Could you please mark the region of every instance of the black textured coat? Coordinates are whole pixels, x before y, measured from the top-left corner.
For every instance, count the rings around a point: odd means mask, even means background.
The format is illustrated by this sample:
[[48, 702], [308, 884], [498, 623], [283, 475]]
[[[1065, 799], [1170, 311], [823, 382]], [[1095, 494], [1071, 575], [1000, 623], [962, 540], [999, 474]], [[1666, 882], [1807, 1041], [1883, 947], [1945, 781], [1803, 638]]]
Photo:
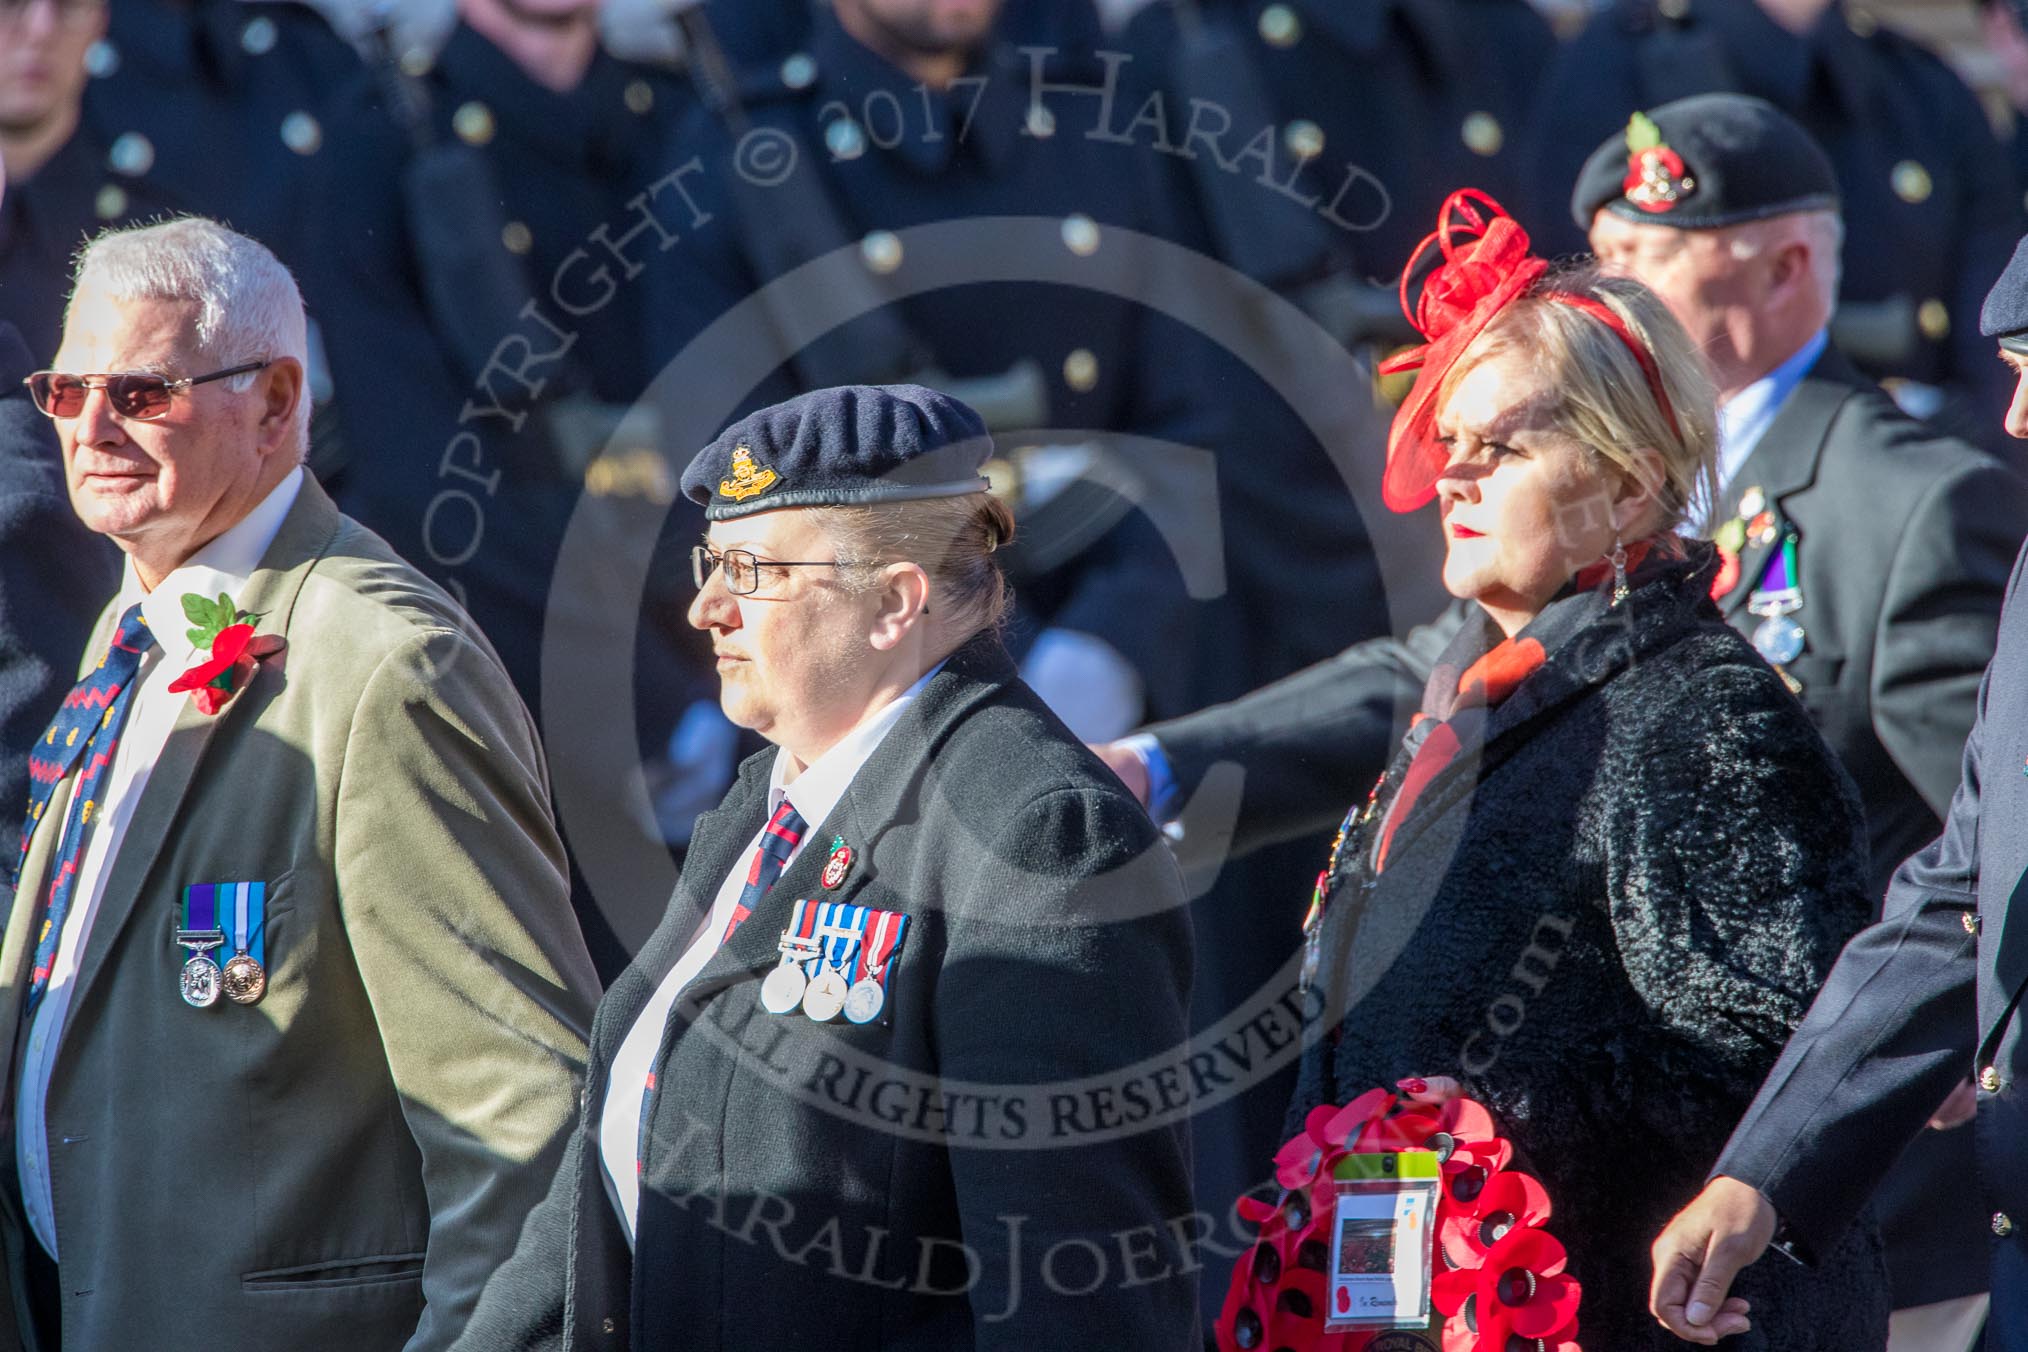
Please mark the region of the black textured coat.
[[[1396, 828], [1384, 874], [1370, 871], [1370, 826], [1346, 843], [1321, 935], [1332, 1031], [1306, 1053], [1294, 1114], [1412, 1075], [1455, 1075], [1489, 1107], [1557, 1208], [1550, 1229], [1567, 1244], [1584, 1291], [1582, 1342], [1614, 1352], [1679, 1346], [1645, 1312], [1651, 1238], [1701, 1186], [1727, 1135], [1849, 937], [1869, 919], [1863, 825], [1855, 792], [1799, 705], [1706, 599], [1714, 562], [1701, 546], [1693, 564], [1663, 564], [1614, 611], [1595, 593], [1558, 603], [1591, 608], [1580, 628], [1486, 720], [1484, 738], [1433, 779]], [[1747, 1271], [1736, 1289], [1753, 1302], [1755, 1328], [1737, 1347], [1852, 1352], [1883, 1346], [1888, 1299], [1877, 1237], [1865, 1226], [1809, 1272], [1777, 1256]]]

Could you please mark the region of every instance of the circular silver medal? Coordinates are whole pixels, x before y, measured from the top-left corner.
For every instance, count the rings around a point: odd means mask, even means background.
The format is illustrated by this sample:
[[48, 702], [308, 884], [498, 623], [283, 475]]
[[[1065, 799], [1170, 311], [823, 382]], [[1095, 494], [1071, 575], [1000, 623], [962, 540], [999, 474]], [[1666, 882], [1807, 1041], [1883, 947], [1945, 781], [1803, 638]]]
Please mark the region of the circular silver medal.
[[1782, 666], [1794, 661], [1803, 652], [1805, 644], [1805, 630], [1789, 615], [1770, 615], [1755, 629], [1753, 640], [1756, 649], [1771, 665]]
[[233, 955], [224, 966], [219, 981], [223, 994], [235, 1003], [246, 1005], [257, 1003], [263, 997], [267, 983], [267, 976], [261, 964], [249, 954], [244, 952]]
[[770, 973], [763, 983], [760, 999], [764, 1009], [773, 1014], [786, 1014], [797, 1008], [803, 998], [808, 980], [799, 964], [792, 962], [785, 962]]
[[220, 967], [209, 957], [200, 953], [190, 957], [180, 972], [180, 988], [182, 997], [186, 1003], [196, 1008], [206, 1008], [216, 1003], [220, 993]]
[[867, 1024], [878, 1018], [884, 1005], [884, 989], [880, 983], [870, 978], [865, 978], [853, 985], [846, 998], [843, 1009], [846, 1018], [854, 1024]]
[[808, 1018], [818, 1022], [830, 1022], [844, 1009], [849, 991], [844, 977], [834, 970], [826, 968], [810, 981], [802, 999], [802, 1009]]

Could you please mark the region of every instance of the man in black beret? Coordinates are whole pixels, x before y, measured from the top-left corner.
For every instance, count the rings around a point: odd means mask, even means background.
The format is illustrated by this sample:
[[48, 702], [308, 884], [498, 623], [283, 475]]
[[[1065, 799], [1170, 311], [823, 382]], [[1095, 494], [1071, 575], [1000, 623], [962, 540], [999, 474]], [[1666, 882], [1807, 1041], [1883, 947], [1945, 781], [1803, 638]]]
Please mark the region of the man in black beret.
[[[1840, 286], [1836, 340], [1866, 374], [1887, 381], [1903, 406], [2005, 456], [2016, 451], [1996, 427], [2006, 382], [1973, 324], [1980, 300], [2027, 221], [2013, 168], [1977, 98], [1947, 62], [1857, 5], [1824, 0], [1609, 0], [1539, 77], [1536, 110], [1523, 157], [1528, 175], [1542, 184], [1569, 184], [1592, 148], [1624, 127], [1628, 115], [1701, 93], [1732, 92], [1763, 98], [1795, 119], [1820, 143], [1836, 171], [1850, 240]], [[1545, 219], [1536, 233], [1547, 253], [1577, 246], [1589, 222], [1572, 231]]]
[[491, 1283], [461, 1345], [481, 1352], [565, 1344], [585, 1348], [948, 1352], [1081, 1347], [1176, 1352], [1197, 1337], [1187, 1095], [1157, 1087], [1186, 1053], [1191, 930], [1178, 872], [1145, 813], [1020, 679], [998, 636], [1007, 597], [994, 555], [1013, 523], [979, 472], [993, 444], [971, 408], [921, 386], [820, 389], [739, 420], [690, 463], [682, 487], [711, 524], [692, 561], [698, 592], [688, 617], [713, 640], [726, 716], [767, 738], [720, 807], [700, 818], [667, 916], [600, 1007], [579, 1130], [548, 1198], [530, 1218], [518, 1255]]
[[[2028, 864], [2028, 761], [2020, 692], [2028, 687], [2028, 617], [2017, 606], [2021, 564], [2017, 562], [1955, 794], [1942, 833], [1895, 873], [1880, 923], [1852, 940], [1722, 1155], [1704, 1192], [1654, 1242], [1653, 1312], [1668, 1328], [1691, 1341], [1708, 1344], [1741, 1330], [1746, 1318], [1723, 1309], [1732, 1278], [1773, 1243], [1804, 1262], [1836, 1241], [1906, 1143], [1919, 1137], [1937, 1099], [1969, 1072], [1974, 1079], [1978, 1168], [1944, 1184], [1977, 1195], [1985, 1211], [1991, 1302], [1987, 1352], [2028, 1350], [2028, 1228], [2028, 1014], [2021, 1006], [2028, 979], [2024, 926], [2013, 914]], [[2023, 240], [1984, 303], [1980, 326], [2017, 383], [2005, 430], [2028, 437], [2028, 239]]]

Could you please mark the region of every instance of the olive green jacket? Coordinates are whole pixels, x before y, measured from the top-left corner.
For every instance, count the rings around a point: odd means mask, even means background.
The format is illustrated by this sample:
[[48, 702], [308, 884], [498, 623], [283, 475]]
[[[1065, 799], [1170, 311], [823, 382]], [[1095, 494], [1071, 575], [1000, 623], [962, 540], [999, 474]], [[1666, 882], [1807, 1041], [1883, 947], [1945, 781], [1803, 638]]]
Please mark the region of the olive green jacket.
[[[547, 1182], [574, 1114], [597, 983], [573, 916], [535, 728], [492, 652], [454, 603], [307, 481], [238, 603], [288, 644], [214, 717], [186, 705], [112, 856], [55, 1062], [46, 1111], [66, 1352], [130, 1352], [134, 1349], [280, 1349], [284, 1352], [424, 1352], [450, 1343]], [[267, 994], [258, 1004], [191, 1008], [179, 997], [178, 909], [187, 884], [265, 881]], [[16, 1047], [32, 958], [34, 909], [68, 799], [66, 783], [42, 815], [0, 945], [0, 1047]], [[0, 1318], [0, 1343], [36, 1348], [21, 1299], [25, 1230], [12, 1145], [15, 1074], [7, 1076], [0, 1228], [15, 1319]], [[102, 651], [116, 617], [106, 614], [87, 654]]]

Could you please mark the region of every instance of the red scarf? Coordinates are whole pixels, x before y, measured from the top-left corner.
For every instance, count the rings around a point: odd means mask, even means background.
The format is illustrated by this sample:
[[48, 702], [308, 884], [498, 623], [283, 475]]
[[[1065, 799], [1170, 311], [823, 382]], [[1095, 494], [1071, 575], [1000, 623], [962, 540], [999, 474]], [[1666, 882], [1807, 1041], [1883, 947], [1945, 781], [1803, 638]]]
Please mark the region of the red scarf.
[[[1455, 693], [1437, 689], [1426, 694], [1424, 710], [1416, 715], [1411, 729], [1433, 721], [1403, 773], [1401, 784], [1386, 814], [1378, 837], [1373, 866], [1376, 875], [1384, 870], [1394, 833], [1427, 785], [1455, 760], [1463, 747], [1452, 720], [1463, 710], [1495, 708], [1547, 661], [1547, 653], [1538, 638], [1517, 636], [1505, 639], [1471, 663], [1459, 676]], [[1610, 564], [1601, 561], [1578, 572], [1573, 582], [1578, 592], [1597, 588], [1610, 577]], [[1626, 571], [1636, 570], [1650, 553], [1650, 541], [1641, 541], [1627, 548]]]

